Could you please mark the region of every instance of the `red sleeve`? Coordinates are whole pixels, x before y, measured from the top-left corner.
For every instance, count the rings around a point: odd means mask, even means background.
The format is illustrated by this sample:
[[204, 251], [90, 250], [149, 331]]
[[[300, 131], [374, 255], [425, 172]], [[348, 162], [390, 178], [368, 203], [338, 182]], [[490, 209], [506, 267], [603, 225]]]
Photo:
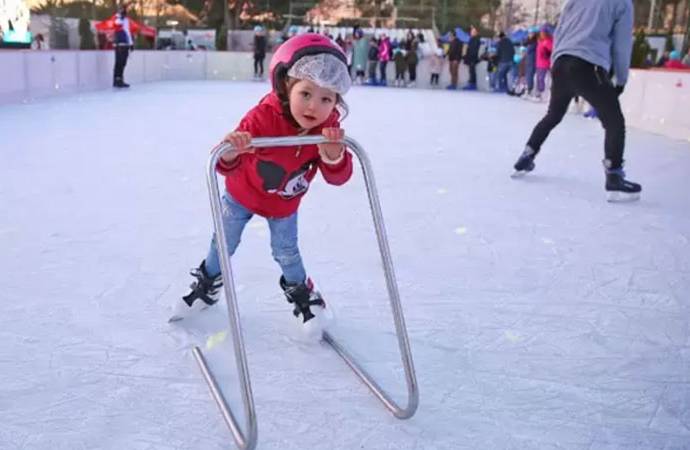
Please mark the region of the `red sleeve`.
[[[318, 166], [326, 182], [333, 185], [341, 185], [347, 182], [351, 177], [353, 171], [352, 154], [345, 148], [344, 156], [341, 161], [334, 165], [328, 164], [320, 159]], [[336, 110], [334, 115], [325, 123], [323, 127], [340, 128], [339, 115]]]
[[[269, 128], [270, 118], [265, 109], [262, 105], [258, 105], [249, 111], [241, 120], [239, 124], [234, 131], [244, 131], [249, 133], [253, 137], [257, 137], [266, 136], [266, 129]], [[239, 166], [245, 155], [240, 155], [229, 163], [219, 160], [216, 169], [219, 174], [226, 176]]]
[[337, 165], [330, 165], [320, 160], [318, 166], [326, 182], [333, 185], [341, 185], [347, 182], [351, 177], [353, 171], [352, 154], [346, 149], [342, 160]]

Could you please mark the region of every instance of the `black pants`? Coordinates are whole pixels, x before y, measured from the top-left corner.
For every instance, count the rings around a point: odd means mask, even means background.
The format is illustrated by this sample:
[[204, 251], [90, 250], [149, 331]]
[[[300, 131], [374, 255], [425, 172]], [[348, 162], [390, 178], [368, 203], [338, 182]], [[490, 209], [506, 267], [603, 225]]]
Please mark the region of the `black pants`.
[[552, 130], [559, 124], [566, 113], [571, 100], [576, 96], [582, 97], [595, 108], [605, 130], [605, 157], [609, 162], [610, 168], [615, 169], [622, 167], [625, 142], [625, 121], [621, 109], [616, 89], [612, 84], [606, 70], [577, 57], [566, 55], [558, 58], [552, 69], [552, 81], [551, 96], [547, 114], [537, 125], [533, 131], [527, 144], [534, 150], [538, 152]]
[[260, 54], [255, 54], [254, 57], [254, 72], [255, 76], [263, 76], [264, 72], [264, 65], [265, 53], [264, 55]]
[[410, 82], [415, 82], [416, 80], [417, 67], [417, 63], [410, 63], [408, 64], [409, 78]]
[[386, 73], [387, 61], [381, 61], [379, 62], [380, 68], [379, 66], [380, 72], [380, 78], [381, 82], [385, 82], [386, 80]]
[[124, 81], [123, 77], [124, 69], [126, 65], [128, 57], [129, 51], [129, 46], [122, 46], [120, 45], [115, 47], [115, 54], [114, 77], [114, 82], [120, 81]]
[[433, 85], [438, 85], [439, 81], [439, 74], [435, 73], [432, 73], [431, 75], [430, 84]]
[[477, 82], [477, 74], [476, 69], [477, 63], [475, 62], [471, 62], [468, 64], [469, 68], [469, 76], [470, 76], [469, 80], [469, 84], [472, 85], [476, 86]]

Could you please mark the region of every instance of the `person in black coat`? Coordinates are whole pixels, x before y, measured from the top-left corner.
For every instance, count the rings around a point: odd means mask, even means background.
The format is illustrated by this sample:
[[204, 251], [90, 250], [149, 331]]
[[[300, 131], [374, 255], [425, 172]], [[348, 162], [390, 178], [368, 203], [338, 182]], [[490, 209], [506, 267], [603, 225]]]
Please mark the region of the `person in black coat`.
[[449, 67], [451, 79], [451, 83], [446, 89], [453, 90], [457, 89], [459, 65], [462, 58], [463, 46], [462, 42], [457, 37], [452, 30], [450, 33], [450, 43], [447, 55], [449, 62]]
[[479, 31], [474, 26], [471, 27], [470, 38], [464, 60], [465, 64], [468, 65], [470, 77], [469, 82], [463, 89], [466, 90], [477, 90], [477, 80], [476, 67], [479, 62], [479, 53], [481, 42], [479, 35]]
[[498, 88], [500, 92], [508, 92], [508, 74], [512, 69], [514, 62], [515, 50], [514, 45], [510, 39], [506, 36], [504, 32], [499, 33], [499, 39], [497, 52], [498, 66]]
[[254, 40], [253, 44], [254, 62], [254, 79], [259, 79], [263, 78], [264, 72], [264, 61], [266, 56], [267, 44], [267, 37], [264, 28], [260, 25], [256, 25], [254, 28]]

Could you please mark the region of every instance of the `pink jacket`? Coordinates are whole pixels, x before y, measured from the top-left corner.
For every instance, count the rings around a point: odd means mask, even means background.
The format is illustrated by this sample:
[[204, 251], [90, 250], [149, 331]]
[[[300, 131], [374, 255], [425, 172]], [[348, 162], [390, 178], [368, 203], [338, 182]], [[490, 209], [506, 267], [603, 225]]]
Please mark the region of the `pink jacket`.
[[379, 45], [379, 54], [378, 52], [379, 61], [389, 61], [390, 59], [391, 45], [390, 41], [388, 37], [382, 39], [380, 44]]
[[551, 57], [553, 50], [553, 39], [550, 35], [549, 37], [543, 39], [539, 39], [537, 46], [537, 50], [536, 54], [537, 56], [536, 65], [537, 69], [550, 69], [551, 65]]

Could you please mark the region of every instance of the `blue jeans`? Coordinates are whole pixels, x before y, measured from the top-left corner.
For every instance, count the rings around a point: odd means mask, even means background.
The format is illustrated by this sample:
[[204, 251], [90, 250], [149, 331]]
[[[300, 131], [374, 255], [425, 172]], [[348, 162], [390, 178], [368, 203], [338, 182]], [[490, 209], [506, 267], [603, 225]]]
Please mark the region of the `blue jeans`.
[[[280, 266], [286, 281], [290, 284], [303, 283], [306, 279], [306, 274], [299, 251], [298, 244], [297, 212], [286, 218], [267, 218], [270, 231], [272, 254], [274, 259]], [[252, 218], [253, 213], [241, 205], [226, 192], [223, 196], [222, 203], [223, 225], [227, 240], [227, 250], [230, 257], [234, 254], [240, 242], [241, 235], [247, 223]], [[214, 235], [205, 262], [206, 271], [211, 276], [215, 276], [221, 272], [216, 238]]]
[[503, 92], [507, 91], [508, 85], [508, 75], [511, 70], [513, 66], [513, 62], [500, 62], [498, 68], [498, 72], [497, 76], [498, 80], [498, 89]]

